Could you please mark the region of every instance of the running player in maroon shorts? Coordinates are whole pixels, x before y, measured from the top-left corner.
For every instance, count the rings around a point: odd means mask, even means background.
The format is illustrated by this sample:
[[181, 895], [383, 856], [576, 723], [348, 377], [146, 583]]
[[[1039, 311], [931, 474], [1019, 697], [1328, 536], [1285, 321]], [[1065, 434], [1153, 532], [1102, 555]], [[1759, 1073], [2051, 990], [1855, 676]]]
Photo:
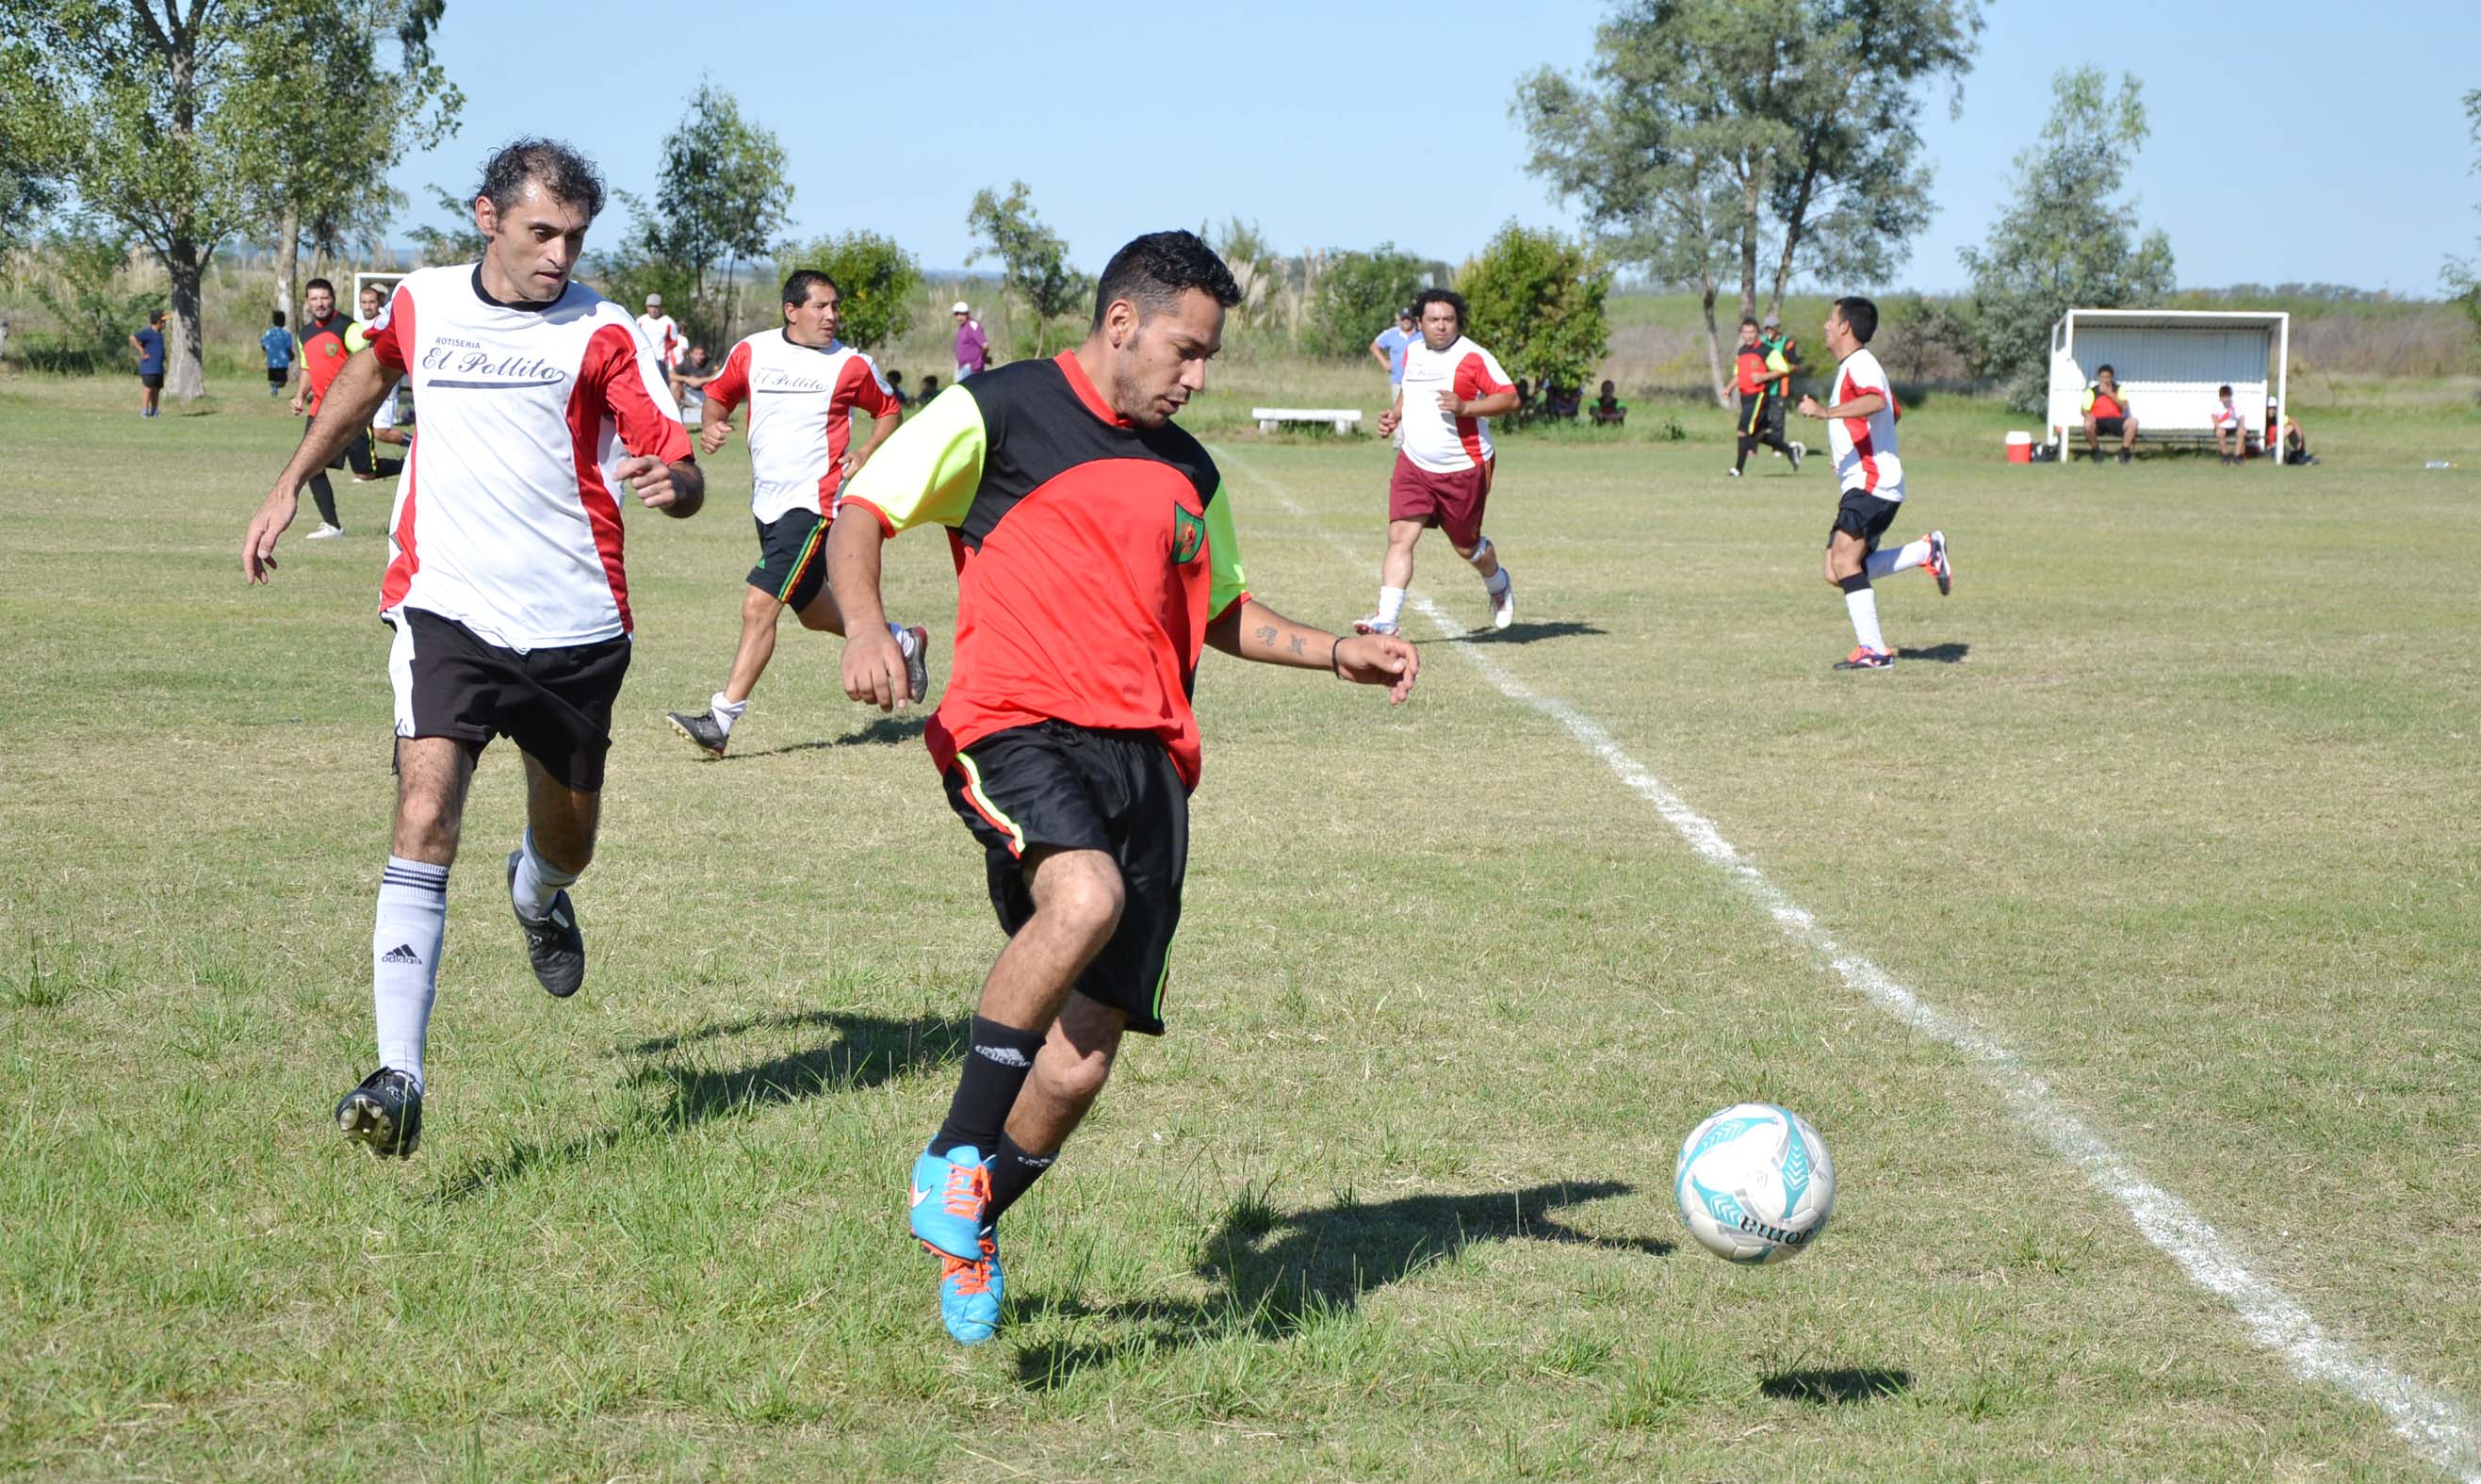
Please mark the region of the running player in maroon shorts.
[[1424, 527], [1437, 526], [1481, 577], [1492, 605], [1493, 627], [1505, 630], [1514, 620], [1512, 583], [1482, 529], [1483, 514], [1496, 468], [1487, 419], [1513, 411], [1519, 400], [1514, 386], [1491, 352], [1465, 337], [1466, 300], [1451, 291], [1433, 288], [1421, 293], [1414, 301], [1423, 339], [1409, 348], [1396, 404], [1378, 419], [1381, 435], [1404, 432], [1391, 481], [1388, 537], [1376, 612], [1355, 624], [1356, 633], [1395, 635], [1414, 570], [1414, 548]]

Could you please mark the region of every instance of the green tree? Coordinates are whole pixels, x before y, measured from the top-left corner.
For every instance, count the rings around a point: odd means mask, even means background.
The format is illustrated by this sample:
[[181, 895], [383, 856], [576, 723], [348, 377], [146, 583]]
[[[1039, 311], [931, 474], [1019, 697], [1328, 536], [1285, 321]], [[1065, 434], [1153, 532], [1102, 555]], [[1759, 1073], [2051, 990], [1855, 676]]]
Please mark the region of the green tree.
[[[741, 324], [739, 266], [744, 262], [771, 262], [788, 222], [794, 189], [787, 177], [787, 153], [775, 133], [744, 118], [732, 93], [702, 82], [678, 125], [666, 139], [658, 170], [657, 208], [628, 196], [639, 224], [637, 234], [614, 262], [637, 262], [643, 276], [670, 278], [688, 285], [682, 317], [693, 340], [701, 336], [719, 344], [737, 337]], [[665, 265], [669, 273], [655, 273], [651, 265]]]
[[[439, 17], [437, 0], [0, 0], [0, 37], [9, 37], [11, 85], [0, 96], [0, 138], [41, 138], [46, 149], [37, 173], [65, 183], [84, 209], [121, 227], [164, 266], [172, 288], [166, 388], [183, 400], [203, 392], [201, 290], [204, 272], [219, 245], [280, 217], [277, 199], [306, 111], [297, 43], [315, 37], [323, 58], [360, 57], [379, 44], [379, 21], [408, 19], [419, 6], [424, 37]], [[390, 117], [388, 132], [354, 135], [367, 157], [335, 168], [383, 171], [395, 157], [388, 146], [415, 137], [421, 119]], [[392, 108], [445, 85], [432, 70], [389, 95]], [[51, 116], [42, 125], [27, 125], [29, 112]]]
[[[2481, 358], [2481, 250], [2473, 258], [2447, 257], [2442, 273], [2442, 280], [2445, 289], [2464, 308], [2474, 328], [2474, 352]], [[2481, 89], [2466, 92], [2463, 101], [2468, 123], [2468, 137], [2477, 149], [2470, 173], [2481, 174]], [[2481, 241], [2476, 241], [2476, 248], [2481, 248]]]
[[1928, 218], [1930, 175], [1916, 126], [1922, 84], [1947, 80], [1954, 108], [1982, 26], [1978, 0], [1630, 0], [1597, 30], [1596, 61], [1578, 78], [1546, 67], [1521, 80], [1512, 109], [1531, 142], [1530, 170], [1580, 206], [1613, 260], [1640, 266], [1657, 280], [1694, 286], [1703, 301], [1710, 376], [1717, 402], [1729, 402], [1715, 308], [1724, 282], [1738, 277], [1740, 314], [1759, 313], [1762, 273], [1766, 277], [1765, 308], [1778, 310], [1795, 273], [1877, 282], [1902, 260], [1907, 240]]
[[1472, 312], [1468, 332], [1493, 351], [1513, 376], [1528, 377], [1536, 382], [1580, 386], [1608, 351], [1609, 328], [1606, 304], [1610, 275], [1590, 247], [1510, 221], [1455, 277]]
[[[967, 224], [979, 243], [966, 260], [968, 267], [987, 256], [997, 256], [1003, 267], [1003, 325], [1011, 327], [1012, 351], [1019, 358], [1049, 353], [1054, 323], [1088, 307], [1094, 282], [1068, 265], [1064, 241], [1037, 217], [1025, 183], [1016, 179], [1004, 198], [989, 187], [978, 191], [968, 210]], [[1024, 301], [1033, 320], [1032, 340], [1015, 331], [1008, 311], [1011, 298]], [[1083, 332], [1061, 325], [1063, 335]]]
[[64, 327], [56, 345], [20, 351], [30, 367], [82, 374], [124, 370], [130, 362], [125, 338], [161, 297], [152, 291], [131, 291], [125, 279], [132, 256], [129, 235], [112, 224], [73, 216], [41, 236], [25, 279], [27, 290]]
[[1201, 227], [1199, 235], [1210, 243], [1233, 274], [1243, 298], [1231, 313], [1239, 323], [1256, 327], [1271, 323], [1277, 312], [1287, 274], [1286, 260], [1271, 247], [1255, 221], [1245, 222], [1235, 214], [1219, 228]]
[[444, 224], [420, 223], [408, 230], [425, 266], [453, 265], [479, 260], [487, 245], [474, 222], [473, 199], [434, 185], [426, 188], [444, 220]]
[[841, 295], [839, 339], [867, 351], [877, 351], [894, 343], [913, 326], [922, 276], [917, 259], [892, 239], [864, 229], [824, 237], [793, 250], [776, 268], [779, 281], [800, 267], [823, 272], [836, 282]]
[[[49, 112], [0, 104], [0, 260], [31, 237], [33, 226], [58, 198], [57, 184], [45, 175], [46, 162], [59, 152], [51, 136], [55, 122]], [[34, 97], [39, 68], [30, 39], [12, 31], [0, 38], [0, 99]], [[0, 15], [11, 13], [0, 7]]]
[[1959, 253], [1972, 277], [1972, 315], [1980, 335], [1976, 371], [2004, 380], [2011, 407], [2038, 412], [2047, 397], [2049, 338], [2051, 327], [2068, 308], [2139, 307], [2160, 302], [2176, 281], [2168, 237], [2157, 228], [2139, 236], [2136, 211], [2120, 196], [2127, 169], [2149, 133], [2139, 80], [2124, 75], [2115, 95], [2100, 67], [2061, 70], [2053, 79], [2054, 106], [2036, 143], [2016, 156], [2014, 196], [1994, 225], [1985, 246]]
[[1302, 344], [1311, 354], [1339, 359], [1365, 358], [1371, 339], [1394, 323], [1396, 312], [1424, 287], [1427, 274], [1423, 259], [1386, 243], [1369, 251], [1338, 250], [1321, 255]]

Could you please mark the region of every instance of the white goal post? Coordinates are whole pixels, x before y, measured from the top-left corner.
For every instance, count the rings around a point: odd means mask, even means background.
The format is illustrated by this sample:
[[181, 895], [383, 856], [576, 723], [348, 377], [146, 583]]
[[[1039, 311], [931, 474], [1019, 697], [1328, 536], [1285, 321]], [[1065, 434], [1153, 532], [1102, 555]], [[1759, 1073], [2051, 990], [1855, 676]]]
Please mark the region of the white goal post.
[[2230, 384], [2250, 434], [2264, 441], [2270, 456], [2280, 449], [2280, 429], [2287, 410], [2288, 314], [2275, 311], [2249, 311], [2071, 309], [2051, 329], [2046, 436], [2063, 456], [2073, 452], [2084, 427], [2083, 395], [2100, 366], [2110, 364], [2139, 426], [2139, 440], [2156, 434], [2210, 436], [2219, 385]]

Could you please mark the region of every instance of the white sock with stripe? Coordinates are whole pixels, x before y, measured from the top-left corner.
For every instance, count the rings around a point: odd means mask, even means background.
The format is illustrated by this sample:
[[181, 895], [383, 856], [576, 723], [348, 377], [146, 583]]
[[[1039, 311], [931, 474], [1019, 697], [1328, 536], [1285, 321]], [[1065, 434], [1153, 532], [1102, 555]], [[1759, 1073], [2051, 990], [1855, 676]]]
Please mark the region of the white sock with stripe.
[[421, 1086], [428, 1023], [435, 997], [437, 965], [444, 938], [448, 867], [389, 856], [379, 896], [373, 939], [374, 1004], [378, 1048], [381, 1064], [407, 1074]]
[[1882, 551], [1870, 554], [1865, 560], [1865, 569], [1872, 581], [1925, 564], [1931, 554], [1930, 542], [1924, 537], [1905, 545], [1892, 552]]
[[511, 895], [514, 905], [524, 917], [539, 921], [548, 913], [558, 893], [577, 880], [577, 873], [561, 871], [546, 861], [537, 851], [530, 827], [522, 837], [518, 867], [511, 883]]

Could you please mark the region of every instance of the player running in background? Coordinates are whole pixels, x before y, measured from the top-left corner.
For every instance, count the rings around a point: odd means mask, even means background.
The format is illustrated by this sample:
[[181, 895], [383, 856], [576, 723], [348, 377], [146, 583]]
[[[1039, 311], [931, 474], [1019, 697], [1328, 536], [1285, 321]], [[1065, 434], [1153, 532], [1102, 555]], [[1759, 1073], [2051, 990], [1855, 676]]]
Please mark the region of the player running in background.
[[1742, 477], [1748, 456], [1762, 443], [1791, 459], [1793, 472], [1798, 470], [1800, 454], [1784, 437], [1780, 416], [1769, 422], [1766, 409], [1773, 398], [1769, 388], [1780, 387], [1791, 373], [1772, 368], [1758, 321], [1744, 316], [1739, 325], [1734, 382], [1740, 401], [1737, 426], [1737, 459], [1731, 477]]
[[1892, 669], [1895, 658], [1881, 635], [1871, 581], [1920, 565], [1931, 572], [1943, 596], [1951, 591], [1952, 573], [1943, 533], [1935, 531], [1891, 554], [1877, 551], [1879, 538], [1900, 509], [1905, 493], [1895, 432], [1899, 410], [1888, 377], [1867, 345], [1877, 326], [1877, 307], [1865, 297], [1835, 299], [1823, 326], [1827, 347], [1839, 358], [1830, 404], [1821, 405], [1815, 396], [1804, 396], [1798, 409], [1803, 416], [1827, 420], [1830, 450], [1841, 492], [1825, 557], [1825, 580], [1843, 592], [1857, 646], [1836, 668], [1858, 670]]
[[1376, 611], [1354, 624], [1358, 634], [1395, 635], [1414, 570], [1414, 549], [1424, 527], [1436, 526], [1479, 574], [1491, 602], [1494, 627], [1505, 630], [1514, 620], [1512, 582], [1481, 526], [1495, 473], [1495, 455], [1487, 419], [1513, 411], [1519, 400], [1516, 389], [1493, 355], [1463, 335], [1467, 306], [1459, 294], [1434, 287], [1421, 292], [1414, 304], [1422, 339], [1406, 349], [1404, 372], [1392, 407], [1378, 419], [1382, 436], [1404, 430], [1390, 483], [1388, 536]]
[[[1789, 386], [1804, 371], [1796, 340], [1783, 328], [1778, 311], [1768, 310], [1761, 322], [1761, 347], [1765, 351], [1768, 369], [1781, 374], [1766, 385], [1765, 424], [1779, 439], [1786, 432]], [[1783, 456], [1789, 456], [1795, 473], [1807, 453], [1806, 444], [1798, 440], [1790, 440]]]
[[631, 619], [623, 561], [622, 496], [678, 519], [698, 509], [705, 485], [650, 350], [624, 311], [569, 277], [605, 192], [590, 164], [564, 145], [535, 138], [507, 145], [488, 162], [472, 209], [485, 250], [480, 263], [418, 270], [398, 282], [367, 351], [338, 375], [305, 439], [248, 527], [243, 557], [248, 582], [269, 580], [278, 537], [297, 512], [299, 483], [334, 453], [405, 375], [415, 385], [424, 430], [400, 484], [379, 610], [391, 626], [398, 794], [372, 944], [379, 1068], [337, 1103], [339, 1131], [380, 1156], [409, 1157], [420, 1143], [425, 1047], [444, 933], [447, 885], [474, 766], [494, 737], [509, 736], [524, 753], [528, 828], [506, 863], [509, 897], [536, 980], [556, 998], [574, 994], [585, 976], [585, 944], [566, 890], [593, 857], [612, 708], [629, 663]]
[[[304, 308], [307, 316], [300, 332], [300, 378], [289, 407], [295, 416], [306, 415], [302, 442], [306, 446], [328, 389], [350, 355], [344, 340], [351, 324], [337, 310], [332, 283], [323, 277], [315, 277], [304, 286]], [[306, 481], [322, 522], [305, 539], [325, 539], [344, 535], [326, 469], [345, 467], [341, 444], [307, 473]]]
[[281, 396], [285, 385], [289, 379], [295, 342], [287, 327], [285, 311], [274, 310], [270, 328], [263, 332], [260, 341], [265, 358], [270, 399]]
[[[760, 560], [746, 576], [739, 645], [725, 685], [704, 712], [666, 714], [679, 735], [718, 758], [774, 652], [779, 616], [789, 606], [806, 629], [843, 636], [847, 630], [828, 584], [822, 543], [834, 517], [838, 491], [874, 456], [898, 426], [902, 411], [868, 355], [838, 341], [841, 290], [825, 273], [800, 269], [786, 278], [782, 293], [783, 325], [741, 340], [706, 386], [698, 446], [710, 456], [721, 450], [729, 431], [731, 411], [745, 401], [750, 406], [748, 432]], [[912, 695], [924, 696], [927, 684], [927, 630], [889, 624], [907, 664]], [[856, 408], [874, 421], [870, 438], [856, 449], [851, 442], [851, 414]]]
[[1170, 420], [1200, 388], [1239, 289], [1226, 266], [1191, 232], [1143, 235], [1118, 250], [1103, 272], [1088, 340], [1056, 358], [1009, 363], [956, 385], [914, 416], [848, 490], [828, 542], [830, 581], [854, 628], [842, 661], [848, 693], [886, 710], [908, 696], [905, 666], [878, 608], [881, 542], [901, 529], [947, 526], [959, 572], [954, 672], [926, 736], [953, 808], [985, 850], [990, 896], [1009, 940], [985, 980], [947, 1118], [913, 1164], [911, 1231], [939, 1258], [942, 1322], [960, 1343], [988, 1340], [999, 1322], [1003, 1285], [996, 1222], [1053, 1161], [1103, 1088], [1125, 1030], [1160, 1034], [1188, 850], [1188, 798], [1199, 780], [1199, 733], [1188, 700], [1203, 644], [1256, 662], [1318, 669], [1406, 698], [1420, 666], [1416, 650], [1396, 637], [1337, 637], [1280, 617], [1245, 590], [1229, 497], [1207, 452]]

